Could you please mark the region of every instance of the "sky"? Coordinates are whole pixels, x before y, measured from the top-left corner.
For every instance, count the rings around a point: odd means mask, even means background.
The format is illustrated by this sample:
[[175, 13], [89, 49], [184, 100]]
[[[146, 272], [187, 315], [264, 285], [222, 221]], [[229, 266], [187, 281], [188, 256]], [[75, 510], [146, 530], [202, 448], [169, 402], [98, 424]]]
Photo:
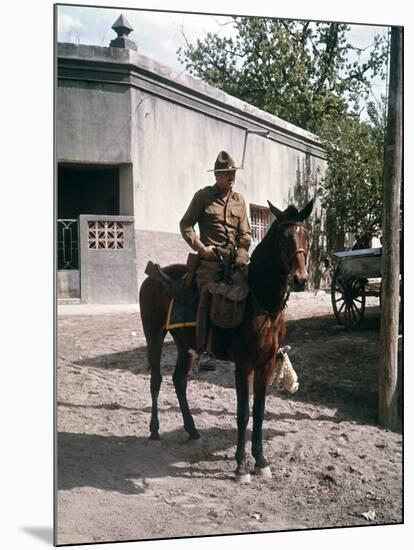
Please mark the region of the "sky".
[[137, 43], [139, 53], [149, 56], [166, 65], [182, 70], [183, 66], [178, 61], [176, 52], [179, 47], [185, 45], [183, 34], [191, 41], [204, 37], [209, 32], [224, 32], [228, 35], [232, 28], [228, 25], [221, 27], [231, 18], [211, 15], [202, 15], [166, 12], [165, 13], [139, 10], [59, 6], [58, 11], [58, 40], [62, 42], [71, 42], [102, 46], [108, 46], [111, 40], [116, 37], [116, 33], [111, 28], [121, 13], [125, 16], [135, 30], [128, 36]]
[[[185, 36], [189, 42], [194, 43], [198, 38], [203, 39], [208, 32], [217, 33], [227, 36], [234, 35], [234, 30], [230, 24], [231, 18], [226, 16], [210, 15], [201, 15], [185, 13], [161, 12], [127, 9], [80, 6], [58, 6], [58, 41], [103, 46], [108, 46], [111, 40], [117, 36], [111, 27], [121, 13], [126, 17], [134, 30], [128, 37], [136, 42], [139, 52], [179, 71], [185, 71], [185, 66], [178, 61], [177, 49], [185, 46]], [[368, 25], [352, 25], [349, 34], [349, 39], [351, 43], [363, 48], [373, 43], [373, 36], [377, 33], [386, 34], [389, 27]], [[374, 83], [374, 94], [377, 101], [385, 92], [385, 83], [377, 79]]]

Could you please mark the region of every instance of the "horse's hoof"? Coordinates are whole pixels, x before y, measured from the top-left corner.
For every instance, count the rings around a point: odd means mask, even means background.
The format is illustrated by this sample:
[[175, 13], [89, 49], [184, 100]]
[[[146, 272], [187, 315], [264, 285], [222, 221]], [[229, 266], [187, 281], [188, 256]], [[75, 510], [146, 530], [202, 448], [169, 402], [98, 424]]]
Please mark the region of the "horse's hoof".
[[270, 479], [272, 478], [272, 474], [271, 470], [269, 466], [262, 467], [256, 466], [254, 471], [255, 475], [257, 475], [262, 477], [265, 479]]
[[248, 484], [251, 482], [251, 478], [250, 473], [237, 473], [236, 471], [235, 478], [236, 483], [244, 484]]
[[148, 441], [155, 442], [161, 441], [161, 438], [159, 434], [157, 433], [155, 434], [151, 434], [149, 438], [148, 437]]
[[194, 431], [194, 432], [189, 433], [189, 441], [199, 441], [201, 438], [201, 436], [199, 432], [198, 431]]
[[199, 437], [197, 438], [189, 437], [187, 441], [187, 443], [193, 446], [200, 446], [202, 442], [201, 438]]

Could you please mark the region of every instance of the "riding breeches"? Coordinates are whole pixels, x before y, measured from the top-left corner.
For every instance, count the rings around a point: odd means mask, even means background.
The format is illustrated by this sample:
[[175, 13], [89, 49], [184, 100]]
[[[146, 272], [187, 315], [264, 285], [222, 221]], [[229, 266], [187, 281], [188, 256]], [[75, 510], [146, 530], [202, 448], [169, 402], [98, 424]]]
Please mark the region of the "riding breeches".
[[223, 276], [223, 265], [215, 261], [211, 261], [201, 260], [200, 264], [196, 272], [196, 282], [199, 290], [200, 298], [197, 313], [196, 338], [197, 351], [200, 352], [206, 350], [208, 346], [208, 340], [210, 325], [210, 317], [209, 312], [211, 300], [211, 295], [207, 288], [208, 283], [220, 281]]

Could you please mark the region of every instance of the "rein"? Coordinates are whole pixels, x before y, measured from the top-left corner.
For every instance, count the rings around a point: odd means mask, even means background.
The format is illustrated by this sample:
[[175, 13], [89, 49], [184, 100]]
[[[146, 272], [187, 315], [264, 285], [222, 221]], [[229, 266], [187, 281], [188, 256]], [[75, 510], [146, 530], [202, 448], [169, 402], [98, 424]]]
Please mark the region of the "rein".
[[[259, 310], [264, 314], [269, 317], [276, 318], [279, 312], [280, 311], [271, 312], [265, 309], [258, 301], [252, 289], [251, 288], [249, 289], [256, 306], [258, 306]], [[281, 311], [287, 307], [290, 294], [290, 289], [288, 286], [288, 290], [285, 292], [280, 310]]]

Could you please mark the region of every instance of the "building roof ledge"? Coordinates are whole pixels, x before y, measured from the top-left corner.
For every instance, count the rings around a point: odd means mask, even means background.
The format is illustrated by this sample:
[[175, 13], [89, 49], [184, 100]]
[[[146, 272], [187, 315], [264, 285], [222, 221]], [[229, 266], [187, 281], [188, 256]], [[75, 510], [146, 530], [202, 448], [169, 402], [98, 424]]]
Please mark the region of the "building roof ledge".
[[153, 74], [158, 77], [168, 81], [169, 85], [178, 88], [185, 88], [199, 95], [204, 95], [229, 107], [245, 113], [273, 126], [288, 134], [311, 143], [317, 147], [323, 147], [320, 139], [317, 135], [253, 106], [210, 85], [194, 77], [183, 72], [162, 64], [151, 58], [129, 49], [69, 43], [58, 43], [57, 53], [58, 59], [75, 60], [87, 62], [100, 62], [133, 65], [137, 70]]

